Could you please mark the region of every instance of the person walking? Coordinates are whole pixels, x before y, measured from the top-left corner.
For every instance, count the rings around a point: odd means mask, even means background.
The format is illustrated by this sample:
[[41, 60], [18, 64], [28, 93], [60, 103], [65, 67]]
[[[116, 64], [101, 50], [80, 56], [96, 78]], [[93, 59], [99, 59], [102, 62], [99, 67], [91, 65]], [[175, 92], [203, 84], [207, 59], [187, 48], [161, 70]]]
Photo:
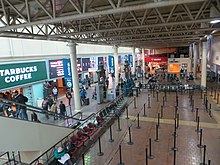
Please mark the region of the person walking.
[[[60, 118], [61, 120], [62, 116], [65, 116], [66, 111], [66, 107], [64, 103], [62, 102], [64, 101], [60, 101], [60, 106], [59, 104], [60, 111], [60, 115], [62, 115]], [[66, 118], [64, 118], [64, 119], [65, 119]]]
[[58, 95], [58, 90], [57, 86], [54, 86], [52, 90], [53, 98], [54, 96], [54, 101], [57, 101]]
[[[28, 120], [28, 116], [26, 110], [27, 112], [27, 107], [23, 105], [19, 105], [18, 104], [14, 105], [16, 106], [16, 118], [19, 118], [23, 120]], [[14, 96], [13, 101], [20, 104], [25, 104], [28, 100], [28, 98], [22, 94], [19, 94], [17, 90], [14, 90], [13, 93]]]
[[58, 119], [57, 112], [57, 107], [56, 102], [54, 102], [51, 107], [51, 112], [55, 113], [54, 114], [54, 120], [57, 120]]
[[81, 104], [82, 106], [85, 102], [86, 96], [87, 93], [85, 89], [84, 88], [83, 86], [81, 90], [80, 90]]

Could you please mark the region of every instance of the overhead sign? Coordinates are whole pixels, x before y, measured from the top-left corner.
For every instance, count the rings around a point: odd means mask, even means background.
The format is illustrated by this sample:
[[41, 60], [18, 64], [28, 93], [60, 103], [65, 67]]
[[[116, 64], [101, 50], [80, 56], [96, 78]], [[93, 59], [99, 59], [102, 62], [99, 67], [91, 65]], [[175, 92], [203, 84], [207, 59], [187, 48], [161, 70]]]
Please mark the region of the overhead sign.
[[1, 64], [0, 67], [0, 89], [4, 89], [18, 86], [39, 81], [46, 80], [47, 78], [46, 64], [45, 61], [40, 61], [38, 62], [21, 63], [5, 64]]
[[108, 64], [110, 73], [115, 73], [114, 68], [114, 57], [112, 56], [108, 56]]
[[166, 57], [155, 57], [151, 56], [153, 57], [147, 56], [149, 57], [145, 57], [145, 62], [168, 62], [168, 58]]
[[73, 85], [72, 80], [71, 64], [70, 59], [62, 59], [63, 63], [64, 72], [64, 76], [67, 89], [68, 88], [72, 88], [73, 87], [72, 83]]
[[59, 77], [63, 77], [64, 76], [63, 61], [60, 59], [56, 59], [58, 60], [49, 60], [49, 78], [51, 79]]

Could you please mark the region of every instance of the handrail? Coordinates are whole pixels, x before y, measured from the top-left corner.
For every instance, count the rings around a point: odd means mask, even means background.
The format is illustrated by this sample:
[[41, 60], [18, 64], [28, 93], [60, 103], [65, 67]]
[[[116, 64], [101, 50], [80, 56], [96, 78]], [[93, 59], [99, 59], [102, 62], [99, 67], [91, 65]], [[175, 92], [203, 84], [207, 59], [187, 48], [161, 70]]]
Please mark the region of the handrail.
[[[71, 116], [69, 116], [57, 114], [53, 112], [44, 110], [44, 109], [37, 107], [36, 107], [29, 105], [18, 103], [7, 99], [1, 98], [0, 97], [1, 102], [2, 100], [4, 104], [11, 106], [11, 105], [7, 103], [11, 103], [17, 105], [24, 106], [28, 108], [27, 110], [30, 111], [39, 113], [43, 114], [48, 113], [48, 115], [56, 116], [54, 115], [56, 115], [63, 118], [67, 119], [71, 119], [78, 120], [82, 119], [82, 112], [78, 112], [75, 114]], [[73, 117], [79, 115], [80, 113], [80, 119], [76, 118]], [[31, 108], [33, 109], [29, 109], [29, 107]], [[36, 109], [38, 110], [33, 110]], [[39, 110], [41, 111], [36, 111]]]
[[35, 163], [35, 162], [39, 160], [42, 156], [46, 154], [50, 151], [55, 148], [56, 144], [57, 145], [67, 138], [76, 131], [77, 131], [78, 127], [79, 128], [87, 122], [85, 121], [87, 121], [91, 118], [99, 113], [108, 106], [115, 102], [116, 101], [120, 98], [123, 97], [123, 93], [117, 97], [110, 102], [110, 103], [105, 106], [105, 108], [102, 108], [98, 111], [97, 112], [92, 114], [85, 119], [82, 120], [86, 122], [82, 123], [75, 128], [72, 132], [63, 138], [50, 148], [46, 151], [43, 153], [38, 157], [29, 164], [31, 165]]

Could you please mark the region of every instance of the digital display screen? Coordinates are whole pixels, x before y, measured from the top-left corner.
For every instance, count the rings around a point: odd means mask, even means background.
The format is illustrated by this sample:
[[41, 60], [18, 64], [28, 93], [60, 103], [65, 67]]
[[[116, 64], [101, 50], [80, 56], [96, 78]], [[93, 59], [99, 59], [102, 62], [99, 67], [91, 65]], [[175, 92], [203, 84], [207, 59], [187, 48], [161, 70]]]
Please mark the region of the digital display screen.
[[49, 60], [49, 73], [50, 79], [51, 79], [64, 76], [63, 63], [64, 62], [60, 59], [61, 60]]

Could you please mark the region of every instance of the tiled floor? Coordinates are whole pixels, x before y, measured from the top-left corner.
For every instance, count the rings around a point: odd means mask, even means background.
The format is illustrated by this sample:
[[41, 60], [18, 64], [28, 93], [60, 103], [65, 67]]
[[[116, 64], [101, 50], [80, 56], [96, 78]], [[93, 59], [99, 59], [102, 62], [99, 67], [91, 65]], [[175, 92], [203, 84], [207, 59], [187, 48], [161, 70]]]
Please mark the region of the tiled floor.
[[[149, 152], [149, 139], [152, 138], [152, 151], [153, 159], [148, 159], [148, 165], [174, 165], [174, 151], [170, 149], [174, 146], [174, 136], [171, 135], [174, 133], [174, 114], [176, 102], [176, 93], [173, 92], [167, 93], [167, 101], [165, 102], [165, 106], [163, 110], [163, 116], [160, 120], [159, 137], [160, 142], [155, 142], [155, 128], [158, 121], [157, 115], [161, 112], [162, 98], [165, 93], [159, 93], [159, 101], [157, 101], [156, 97], [153, 97], [151, 92], [144, 88], [137, 99], [137, 109], [134, 108], [133, 101], [129, 106], [129, 119], [126, 119], [126, 112], [124, 112], [120, 119], [122, 131], [118, 131], [117, 120], [112, 126], [114, 142], [109, 142], [110, 137], [109, 133], [109, 129], [107, 129], [105, 134], [101, 138], [101, 151], [105, 154], [102, 156], [98, 156], [99, 150], [99, 145], [97, 141], [85, 155], [85, 165], [110, 165], [121, 164], [123, 163], [127, 165], [146, 165], [146, 156], [145, 149], [148, 148], [148, 154]], [[200, 133], [195, 132], [197, 125], [195, 121], [195, 111], [192, 112], [192, 107], [190, 104], [189, 93], [184, 93], [182, 94], [178, 93], [179, 106], [178, 111], [180, 118], [179, 127], [176, 131], [176, 160], [175, 165], [197, 165], [203, 162], [203, 149], [198, 148]], [[193, 96], [195, 108], [199, 108], [200, 124], [200, 129], [203, 128], [203, 137], [202, 144], [206, 144], [206, 165], [209, 158], [212, 165], [220, 165], [220, 121], [218, 117], [219, 115], [218, 109], [209, 95], [208, 100], [213, 104], [212, 117], [206, 112], [200, 92], [194, 92]], [[151, 100], [151, 108], [148, 108], [148, 94], [150, 94]], [[137, 115], [140, 114], [140, 129], [137, 128], [138, 124]], [[146, 103], [146, 112], [147, 116], [143, 116], [143, 107]], [[119, 149], [119, 145], [121, 145], [121, 160], [120, 162]], [[81, 165], [83, 160], [79, 160], [76, 165]], [[131, 140], [129, 137], [129, 126], [131, 129]], [[133, 141], [133, 145], [128, 144], [129, 141]], [[94, 108], [94, 111], [101, 107], [102, 106]], [[88, 109], [84, 111], [87, 112], [91, 110]]]

